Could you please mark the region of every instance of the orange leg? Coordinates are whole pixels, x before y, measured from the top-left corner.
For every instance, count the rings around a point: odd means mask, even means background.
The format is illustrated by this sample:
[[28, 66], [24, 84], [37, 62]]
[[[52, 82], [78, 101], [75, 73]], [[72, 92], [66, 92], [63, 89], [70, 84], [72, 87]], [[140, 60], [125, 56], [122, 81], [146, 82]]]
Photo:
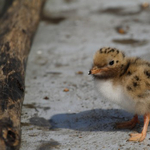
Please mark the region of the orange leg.
[[136, 133], [130, 134], [131, 138], [130, 136], [129, 141], [139, 141], [140, 142], [144, 140], [146, 136], [147, 129], [149, 124], [150, 118], [150, 113], [146, 114], [144, 116], [144, 125], [143, 129], [141, 133]]
[[132, 119], [132, 120], [124, 122], [118, 123], [116, 123], [116, 128], [121, 129], [126, 128], [131, 129], [135, 127], [138, 122], [139, 124], [138, 115], [135, 115]]

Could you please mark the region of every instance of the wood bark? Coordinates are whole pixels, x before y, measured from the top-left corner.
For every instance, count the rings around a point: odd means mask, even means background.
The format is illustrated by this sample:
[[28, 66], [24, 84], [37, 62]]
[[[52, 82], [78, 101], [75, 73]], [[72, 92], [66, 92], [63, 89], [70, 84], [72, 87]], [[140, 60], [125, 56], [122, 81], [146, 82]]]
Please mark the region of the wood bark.
[[0, 12], [0, 17], [3, 16], [3, 15], [11, 5], [13, 1], [14, 0], [4, 0], [6, 1], [2, 0], [5, 1], [2, 3], [4, 3], [2, 7], [1, 14]]
[[20, 123], [21, 119], [21, 110], [24, 98], [25, 88], [25, 71], [26, 67], [27, 59], [30, 49], [34, 33], [35, 33], [40, 19], [40, 14], [45, 0], [15, 0], [12, 5], [7, 11], [0, 21], [0, 150], [18, 150], [20, 146], [21, 136], [21, 127]]

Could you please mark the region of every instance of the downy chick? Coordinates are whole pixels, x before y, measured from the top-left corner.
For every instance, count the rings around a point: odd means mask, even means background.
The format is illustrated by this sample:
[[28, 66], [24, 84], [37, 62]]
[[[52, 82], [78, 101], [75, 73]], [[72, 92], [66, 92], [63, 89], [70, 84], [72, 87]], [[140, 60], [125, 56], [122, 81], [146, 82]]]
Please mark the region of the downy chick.
[[126, 57], [123, 52], [122, 52], [115, 48], [105, 47], [97, 51], [95, 55], [93, 60], [93, 64], [92, 68], [89, 72], [94, 78], [95, 83], [97, 90], [100, 94], [100, 95], [113, 102], [117, 104], [127, 111], [134, 114], [133, 120], [121, 123], [117, 123], [117, 128], [131, 128], [135, 127], [135, 126], [138, 122], [139, 124], [138, 115], [143, 115], [144, 117], [144, 125], [143, 129], [141, 133], [136, 133], [130, 134], [129, 142], [130, 141], [142, 141], [145, 139], [148, 126], [150, 118], [150, 63], [139, 58], [135, 57], [134, 58]]

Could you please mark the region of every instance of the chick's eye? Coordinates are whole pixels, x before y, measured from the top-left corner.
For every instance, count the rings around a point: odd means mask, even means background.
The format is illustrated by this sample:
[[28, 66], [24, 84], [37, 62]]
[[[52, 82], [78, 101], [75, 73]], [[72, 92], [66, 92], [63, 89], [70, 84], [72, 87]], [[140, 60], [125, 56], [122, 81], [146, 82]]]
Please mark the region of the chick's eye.
[[110, 61], [109, 64], [109, 65], [113, 65], [114, 63], [114, 61]]

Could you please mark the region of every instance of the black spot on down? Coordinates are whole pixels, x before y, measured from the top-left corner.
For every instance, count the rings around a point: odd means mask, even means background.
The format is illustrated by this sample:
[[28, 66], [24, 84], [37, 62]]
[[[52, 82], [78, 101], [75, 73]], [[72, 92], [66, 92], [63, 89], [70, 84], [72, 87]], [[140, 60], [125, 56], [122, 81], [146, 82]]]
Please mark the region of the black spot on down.
[[144, 73], [147, 77], [148, 78], [150, 78], [150, 70], [145, 70]]

